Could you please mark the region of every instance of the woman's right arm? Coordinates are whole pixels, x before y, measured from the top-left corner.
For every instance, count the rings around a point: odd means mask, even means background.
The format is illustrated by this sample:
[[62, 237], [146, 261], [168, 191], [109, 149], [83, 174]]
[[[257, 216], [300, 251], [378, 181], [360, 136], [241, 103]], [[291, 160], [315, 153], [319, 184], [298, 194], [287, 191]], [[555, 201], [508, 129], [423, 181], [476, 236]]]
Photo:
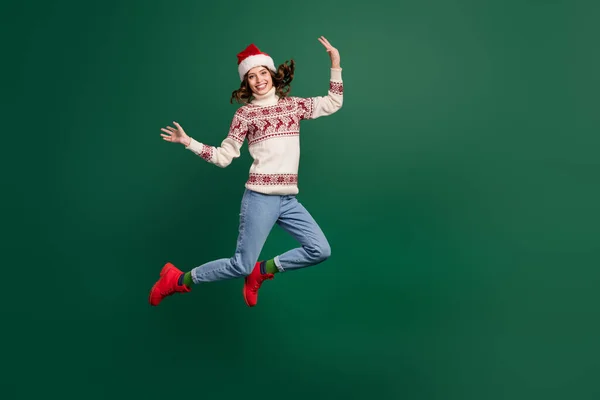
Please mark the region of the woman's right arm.
[[200, 142], [187, 135], [180, 125], [175, 122], [177, 129], [168, 127], [169, 130], [161, 129], [170, 135], [161, 134], [165, 140], [176, 143], [182, 143], [186, 149], [191, 151], [205, 160], [222, 168], [226, 167], [231, 163], [233, 159], [240, 156], [240, 151], [247, 133], [247, 121], [241, 117], [238, 109], [234, 116], [229, 131], [228, 136], [224, 139], [219, 147], [211, 146]]
[[205, 160], [222, 168], [226, 167], [231, 163], [234, 158], [238, 158], [240, 155], [240, 149], [243, 143], [228, 135], [222, 142], [219, 147], [212, 146], [199, 142], [192, 138], [190, 138], [190, 144], [184, 148], [191, 151]]

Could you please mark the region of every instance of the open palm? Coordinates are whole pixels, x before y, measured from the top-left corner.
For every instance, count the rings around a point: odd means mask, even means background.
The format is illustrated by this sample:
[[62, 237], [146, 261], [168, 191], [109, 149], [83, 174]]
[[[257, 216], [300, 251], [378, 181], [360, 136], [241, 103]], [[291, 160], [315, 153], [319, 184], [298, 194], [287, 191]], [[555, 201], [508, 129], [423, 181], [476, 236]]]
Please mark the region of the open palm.
[[340, 68], [340, 58], [339, 51], [329, 43], [329, 41], [323, 36], [317, 39], [324, 45], [331, 58], [332, 68]]
[[169, 126], [165, 128], [161, 128], [161, 132], [162, 131], [166, 133], [161, 133], [161, 135], [165, 141], [176, 143], [180, 143], [185, 144], [189, 143], [189, 138], [183, 129], [177, 122], [173, 121], [176, 128]]

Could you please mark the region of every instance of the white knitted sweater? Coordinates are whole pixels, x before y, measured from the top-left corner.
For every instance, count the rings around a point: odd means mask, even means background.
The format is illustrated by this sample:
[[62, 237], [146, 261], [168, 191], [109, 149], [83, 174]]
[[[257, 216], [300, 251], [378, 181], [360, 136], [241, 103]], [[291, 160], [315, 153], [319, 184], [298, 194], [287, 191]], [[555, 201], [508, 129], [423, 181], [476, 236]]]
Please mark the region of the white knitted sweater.
[[293, 195], [298, 194], [298, 170], [300, 154], [299, 137], [300, 121], [304, 119], [312, 119], [333, 114], [343, 106], [343, 84], [341, 76], [341, 69], [332, 69], [328, 95], [308, 98], [292, 97], [279, 98], [275, 93], [274, 87], [264, 95], [255, 97], [252, 102], [239, 108], [233, 118], [228, 135], [222, 142], [220, 148], [201, 143], [192, 138], [189, 145], [185, 147], [205, 160], [220, 167], [226, 167], [236, 158], [240, 156], [240, 149], [246, 139], [248, 142], [249, 152], [254, 161], [250, 168], [249, 177], [245, 185], [247, 189], [266, 194]]

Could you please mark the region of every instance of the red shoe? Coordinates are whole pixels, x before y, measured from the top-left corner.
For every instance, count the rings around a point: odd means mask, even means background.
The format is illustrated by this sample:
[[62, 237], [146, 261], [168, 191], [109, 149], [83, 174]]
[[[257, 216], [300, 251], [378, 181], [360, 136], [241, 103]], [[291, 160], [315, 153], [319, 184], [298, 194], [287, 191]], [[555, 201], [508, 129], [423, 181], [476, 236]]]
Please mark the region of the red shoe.
[[184, 274], [183, 272], [178, 269], [171, 263], [166, 263], [160, 273], [160, 279], [152, 286], [149, 296], [149, 301], [152, 306], [156, 306], [166, 297], [178, 292], [190, 292], [192, 289], [184, 284], [180, 285], [178, 283], [180, 276]]
[[251, 274], [245, 277], [245, 281], [243, 289], [243, 293], [246, 304], [250, 307], [257, 305], [258, 291], [262, 283], [267, 279], [271, 280], [274, 278], [274, 274], [261, 274], [260, 270], [260, 266], [261, 262], [257, 262]]

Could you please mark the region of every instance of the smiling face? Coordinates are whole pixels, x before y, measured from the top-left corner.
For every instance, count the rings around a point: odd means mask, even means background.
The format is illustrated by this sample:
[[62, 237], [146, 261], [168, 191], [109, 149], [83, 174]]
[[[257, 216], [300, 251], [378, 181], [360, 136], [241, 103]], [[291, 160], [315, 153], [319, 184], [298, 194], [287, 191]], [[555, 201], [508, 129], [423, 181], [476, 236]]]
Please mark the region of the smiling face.
[[252, 68], [248, 72], [247, 78], [251, 91], [255, 94], [262, 95], [268, 92], [273, 86], [273, 82], [271, 74], [269, 70], [262, 66]]

